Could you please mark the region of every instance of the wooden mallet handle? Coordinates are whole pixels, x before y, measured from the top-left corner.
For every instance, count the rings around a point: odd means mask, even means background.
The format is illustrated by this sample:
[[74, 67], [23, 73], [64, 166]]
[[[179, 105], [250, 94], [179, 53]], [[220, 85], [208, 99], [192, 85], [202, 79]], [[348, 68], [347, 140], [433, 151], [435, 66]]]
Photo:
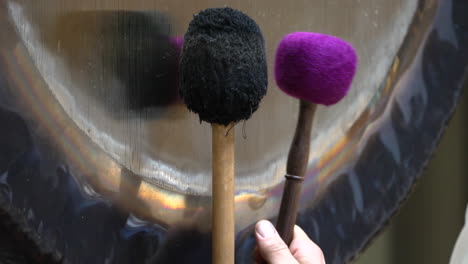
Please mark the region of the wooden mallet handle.
[[212, 245], [212, 263], [217, 264], [234, 264], [235, 244], [234, 192], [235, 186], [235, 164], [234, 160], [235, 158], [234, 129], [229, 130], [231, 126], [225, 126], [216, 124], [212, 124], [212, 212], [213, 216], [212, 220], [213, 224]]
[[278, 218], [276, 226], [278, 232], [287, 245], [291, 243], [293, 236], [294, 226], [295, 226], [301, 191], [302, 184], [307, 168], [309, 157], [312, 126], [316, 105], [307, 101], [301, 100], [300, 103], [300, 107], [296, 130], [288, 155], [286, 180], [284, 189]]

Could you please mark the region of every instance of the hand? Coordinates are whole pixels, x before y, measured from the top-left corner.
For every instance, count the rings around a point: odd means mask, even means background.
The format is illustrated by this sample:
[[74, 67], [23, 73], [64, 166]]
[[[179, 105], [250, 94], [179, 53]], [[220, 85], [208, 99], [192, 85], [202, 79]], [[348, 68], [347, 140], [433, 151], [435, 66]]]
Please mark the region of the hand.
[[303, 230], [299, 227], [295, 225], [293, 239], [289, 248], [281, 238], [274, 227], [269, 221], [261, 220], [256, 225], [255, 230], [255, 234], [257, 242], [256, 263], [262, 263], [261, 258], [270, 264], [316, 264], [325, 264], [325, 260], [322, 251], [315, 243], [311, 241]]

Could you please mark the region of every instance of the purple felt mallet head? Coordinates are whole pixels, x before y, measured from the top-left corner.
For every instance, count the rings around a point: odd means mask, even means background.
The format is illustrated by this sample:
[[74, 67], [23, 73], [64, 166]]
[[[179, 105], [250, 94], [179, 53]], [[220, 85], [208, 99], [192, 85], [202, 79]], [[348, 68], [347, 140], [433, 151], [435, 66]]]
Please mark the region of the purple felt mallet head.
[[279, 45], [276, 56], [275, 67], [275, 78], [280, 89], [291, 96], [317, 104], [327, 105], [332, 105], [340, 101], [347, 93], [350, 87], [356, 71], [357, 61], [357, 55], [355, 49], [348, 43], [340, 39], [335, 37], [317, 33], [301, 32], [297, 32], [285, 36]]

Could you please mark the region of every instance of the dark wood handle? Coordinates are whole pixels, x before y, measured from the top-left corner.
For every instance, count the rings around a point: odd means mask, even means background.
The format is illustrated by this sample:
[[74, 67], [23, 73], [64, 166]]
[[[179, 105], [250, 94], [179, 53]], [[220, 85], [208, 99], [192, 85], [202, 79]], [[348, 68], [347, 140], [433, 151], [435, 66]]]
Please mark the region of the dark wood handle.
[[309, 158], [311, 133], [313, 120], [316, 108], [316, 105], [303, 100], [301, 100], [298, 120], [295, 133], [288, 156], [286, 180], [276, 227], [279, 234], [288, 246], [290, 244], [293, 238], [293, 233], [296, 220], [303, 179], [306, 172]]
[[289, 245], [293, 238], [293, 232], [296, 221], [297, 213], [302, 185], [303, 177], [285, 175], [286, 180], [280, 208], [279, 215], [276, 226], [277, 231], [286, 244]]

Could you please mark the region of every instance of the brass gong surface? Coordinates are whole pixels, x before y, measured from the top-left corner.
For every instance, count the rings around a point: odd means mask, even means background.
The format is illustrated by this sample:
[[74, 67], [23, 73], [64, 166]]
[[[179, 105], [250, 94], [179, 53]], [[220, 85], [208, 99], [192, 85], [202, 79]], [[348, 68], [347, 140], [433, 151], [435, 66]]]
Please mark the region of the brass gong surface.
[[[171, 37], [182, 36], [193, 15], [202, 9], [227, 5], [244, 11], [257, 21], [264, 34], [267, 48], [269, 75], [269, 91], [258, 112], [244, 124], [239, 124], [238, 129], [245, 125], [243, 133], [237, 133], [236, 156], [236, 186], [240, 229], [252, 223], [253, 218], [273, 216], [277, 211], [278, 201], [272, 191], [282, 182], [285, 170], [285, 161], [297, 117], [298, 101], [280, 92], [272, 77], [273, 62], [277, 44], [284, 35], [296, 31], [312, 31], [335, 35], [348, 41], [356, 47], [359, 55], [359, 69], [350, 94], [336, 106], [319, 108], [315, 121], [311, 147], [310, 172], [314, 171], [338, 158], [333, 149], [345, 139], [347, 133], [359, 117], [379, 96], [379, 89], [389, 70], [408, 30], [417, 6], [417, 0], [392, 2], [386, 1], [298, 1], [293, 4], [277, 1], [199, 1], [181, 4], [174, 1], [126, 1], [101, 3], [94, 1], [7, 1], [7, 9], [10, 20], [16, 28], [29, 62], [39, 73], [36, 82], [43, 81], [43, 86], [36, 89], [43, 101], [35, 99], [36, 106], [45, 110], [44, 115], [35, 117], [39, 120], [47, 118], [47, 111], [53, 111], [58, 121], [46, 129], [55, 130], [65, 127], [71, 130], [59, 144], [78, 141], [82, 152], [75, 147], [69, 150], [62, 148], [63, 154], [72, 159], [83, 154], [86, 168], [75, 168], [85, 177], [90, 175], [99, 187], [111, 192], [118, 192], [122, 181], [122, 167], [145, 181], [136, 194], [141, 202], [156, 211], [164, 202], [176, 212], [188, 207], [183, 200], [186, 195], [209, 196], [211, 191], [211, 136], [209, 123], [200, 124], [196, 115], [188, 112], [180, 100], [141, 109], [131, 107], [126, 90], [137, 90], [146, 85], [158, 90], [177, 90], [176, 86], [153, 79], [155, 83], [138, 83], [137, 79], [128, 82], [120, 77], [133, 66], [142, 72], [151, 52], [151, 46], [164, 46], [163, 40], [151, 37], [161, 31]], [[336, 172], [323, 172], [309, 176], [309, 184], [318, 184], [323, 189]], [[153, 218], [167, 224], [182, 220], [180, 216], [168, 216], [154, 211]], [[127, 68], [118, 70], [119, 58], [125, 56], [118, 53], [133, 52], [134, 57], [125, 61]], [[163, 60], [164, 54], [155, 54], [153, 60]], [[164, 70], [156, 69], [153, 75], [166, 74]], [[348, 161], [342, 159], [336, 167], [345, 166]], [[206, 202], [189, 205], [207, 207]], [[248, 207], [245, 203], [259, 204], [263, 206]], [[141, 52], [131, 46], [141, 45]], [[158, 186], [173, 191], [168, 193]], [[123, 28], [122, 24], [129, 24], [129, 28]]]

